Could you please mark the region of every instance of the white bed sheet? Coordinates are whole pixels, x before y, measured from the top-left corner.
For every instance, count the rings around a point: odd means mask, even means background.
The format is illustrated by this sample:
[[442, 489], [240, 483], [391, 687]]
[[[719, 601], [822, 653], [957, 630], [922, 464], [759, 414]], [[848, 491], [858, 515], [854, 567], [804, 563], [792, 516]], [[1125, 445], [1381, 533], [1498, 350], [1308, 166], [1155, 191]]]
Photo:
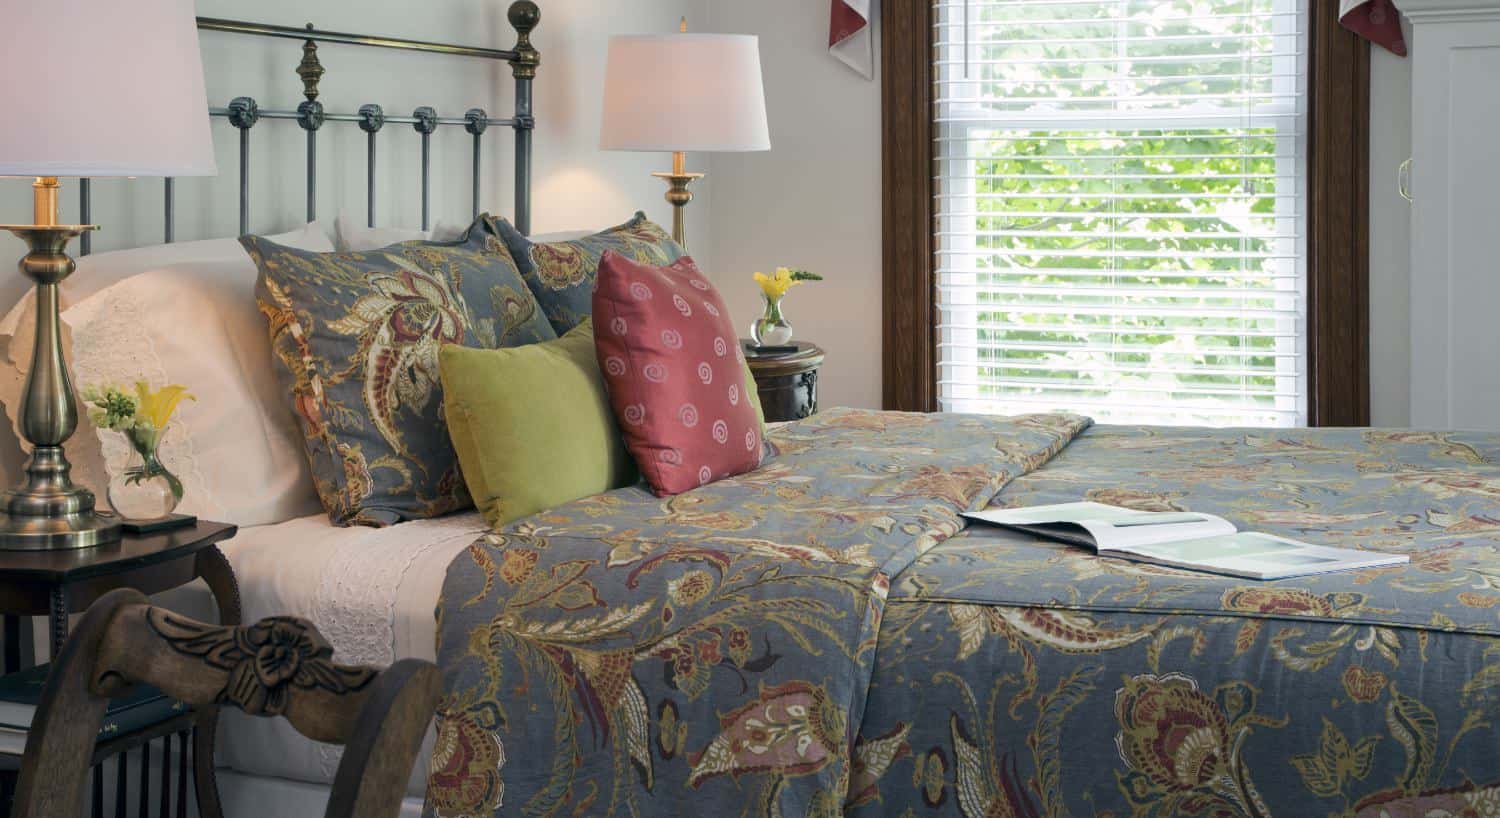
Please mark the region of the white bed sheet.
[[[399, 658], [435, 659], [435, 609], [448, 563], [487, 530], [482, 516], [475, 512], [381, 528], [335, 528], [320, 514], [273, 525], [247, 528], [221, 546], [238, 580], [244, 622], [274, 615], [292, 615], [311, 620], [332, 644], [336, 662], [386, 667]], [[220, 718], [218, 765], [247, 776], [269, 776], [320, 785], [331, 784], [340, 756], [339, 749], [300, 737], [284, 720], [254, 718], [226, 710]], [[205, 587], [198, 587], [195, 598], [181, 596], [162, 603], [201, 617], [212, 610]], [[430, 731], [408, 787], [411, 795], [422, 795], [432, 739]]]

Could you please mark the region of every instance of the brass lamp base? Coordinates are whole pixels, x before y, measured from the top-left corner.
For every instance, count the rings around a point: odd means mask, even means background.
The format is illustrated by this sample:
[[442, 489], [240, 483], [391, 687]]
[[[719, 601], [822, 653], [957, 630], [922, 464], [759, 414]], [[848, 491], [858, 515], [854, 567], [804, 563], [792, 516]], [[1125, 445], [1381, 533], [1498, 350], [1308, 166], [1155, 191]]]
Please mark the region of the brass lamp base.
[[673, 240], [685, 249], [687, 248], [685, 225], [685, 207], [693, 198], [693, 194], [689, 188], [690, 183], [702, 178], [705, 174], [685, 171], [685, 154], [681, 152], [673, 152], [673, 172], [654, 172], [652, 176], [665, 180], [669, 187], [665, 197], [673, 206]]
[[119, 519], [107, 513], [91, 512], [59, 518], [26, 518], [8, 517], [0, 518], [0, 551], [74, 550], [95, 547], [117, 542], [121, 539], [122, 531]]
[[[0, 550], [50, 550], [87, 548], [118, 541], [121, 537], [121, 522], [115, 515], [96, 511], [94, 494], [84, 487], [72, 485], [67, 478], [68, 467], [60, 447], [37, 447], [28, 466], [28, 480], [24, 487], [0, 494]], [[49, 471], [54, 472], [43, 487], [34, 485], [34, 477]]]
[[63, 446], [77, 427], [77, 410], [62, 348], [58, 286], [77, 266], [66, 253], [67, 242], [87, 230], [97, 229], [91, 225], [60, 225], [56, 223], [57, 179], [45, 176], [34, 183], [37, 225], [0, 225], [26, 241], [30, 252], [20, 261], [20, 269], [36, 286], [36, 320], [34, 348], [19, 412], [21, 436], [33, 446], [23, 485], [0, 495], [0, 550], [47, 550], [87, 548], [120, 540], [121, 522], [112, 515], [96, 512], [94, 493], [72, 483]]
[[72, 484], [68, 476], [70, 468], [60, 446], [36, 446], [26, 467], [26, 482], [20, 487], [0, 494], [0, 550], [48, 550], [88, 548], [116, 541], [121, 538], [121, 521], [112, 514], [96, 512], [94, 494], [86, 488]]

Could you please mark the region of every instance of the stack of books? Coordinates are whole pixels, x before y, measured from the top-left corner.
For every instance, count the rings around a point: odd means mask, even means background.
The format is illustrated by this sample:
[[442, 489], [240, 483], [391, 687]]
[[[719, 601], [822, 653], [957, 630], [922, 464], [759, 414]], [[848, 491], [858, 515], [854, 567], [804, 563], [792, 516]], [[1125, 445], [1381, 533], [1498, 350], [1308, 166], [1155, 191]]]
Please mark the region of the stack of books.
[[[42, 664], [17, 673], [0, 676], [0, 754], [18, 756], [23, 755], [28, 734], [40, 703], [50, 665]], [[121, 697], [110, 700], [97, 740], [104, 741], [128, 734], [167, 720], [185, 711], [186, 706], [147, 685], [138, 685]]]

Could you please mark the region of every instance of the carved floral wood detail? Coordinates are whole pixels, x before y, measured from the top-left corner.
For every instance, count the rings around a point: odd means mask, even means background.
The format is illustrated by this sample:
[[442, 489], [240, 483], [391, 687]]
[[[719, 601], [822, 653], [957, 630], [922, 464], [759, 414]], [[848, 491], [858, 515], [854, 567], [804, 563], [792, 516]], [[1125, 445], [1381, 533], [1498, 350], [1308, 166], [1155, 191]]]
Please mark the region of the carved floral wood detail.
[[229, 678], [216, 700], [234, 704], [252, 715], [283, 716], [292, 688], [319, 689], [338, 695], [360, 690], [372, 682], [378, 673], [370, 669], [336, 665], [332, 660], [333, 649], [309, 622], [295, 617], [271, 617], [245, 627], [213, 626], [191, 620], [158, 608], [148, 609], [147, 623], [179, 653], [198, 657], [211, 666], [228, 672]]

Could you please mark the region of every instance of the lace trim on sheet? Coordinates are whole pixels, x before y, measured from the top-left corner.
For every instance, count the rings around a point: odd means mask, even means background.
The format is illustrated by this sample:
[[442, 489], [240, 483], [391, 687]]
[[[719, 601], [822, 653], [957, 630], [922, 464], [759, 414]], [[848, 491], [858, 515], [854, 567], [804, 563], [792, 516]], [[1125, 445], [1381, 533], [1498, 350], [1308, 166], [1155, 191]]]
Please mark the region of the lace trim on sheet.
[[[342, 664], [359, 664], [385, 668], [396, 661], [396, 628], [398, 593], [406, 574], [436, 548], [461, 538], [466, 545], [488, 529], [482, 516], [474, 512], [371, 529], [368, 536], [345, 538], [324, 564], [320, 582], [310, 610], [312, 621], [334, 648], [335, 660]], [[318, 743], [317, 748], [322, 773], [331, 781], [341, 757], [342, 747]]]

